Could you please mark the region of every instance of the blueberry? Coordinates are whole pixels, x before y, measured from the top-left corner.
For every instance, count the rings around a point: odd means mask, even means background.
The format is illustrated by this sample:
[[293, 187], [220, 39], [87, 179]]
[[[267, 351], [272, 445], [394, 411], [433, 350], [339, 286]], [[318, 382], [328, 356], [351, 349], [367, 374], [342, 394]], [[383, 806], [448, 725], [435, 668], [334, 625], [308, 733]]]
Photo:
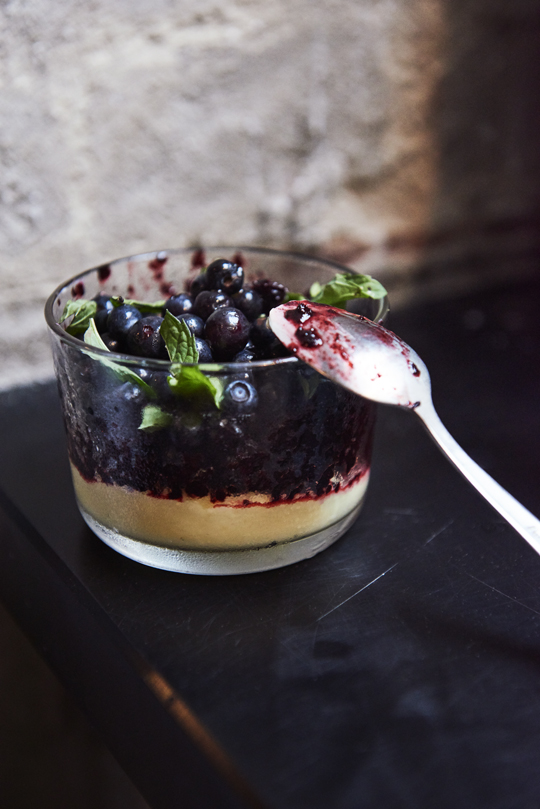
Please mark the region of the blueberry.
[[113, 338], [109, 333], [106, 332], [101, 334], [101, 338], [105, 344], [108, 349], [113, 352], [119, 352], [122, 350], [120, 345], [117, 339]]
[[244, 313], [249, 320], [254, 321], [263, 313], [263, 301], [260, 295], [252, 289], [244, 289], [234, 294], [233, 299], [234, 306]]
[[114, 307], [112, 301], [110, 297], [104, 293], [97, 293], [92, 300], [97, 303], [97, 312], [105, 310], [110, 313]]
[[94, 319], [98, 332], [102, 333], [107, 330], [107, 320], [109, 314], [114, 308], [111, 298], [104, 293], [97, 293], [92, 300], [96, 302], [97, 306], [96, 314]]
[[209, 344], [215, 358], [219, 361], [231, 360], [237, 353], [243, 349], [248, 341], [250, 332], [250, 323], [241, 311], [232, 307], [223, 307], [216, 310], [208, 319], [205, 326], [205, 337]]
[[276, 341], [270, 348], [268, 354], [269, 354], [268, 358], [276, 358], [283, 357], [292, 356], [291, 351], [284, 346], [280, 341], [276, 339]]
[[154, 372], [150, 369], [143, 367], [137, 369], [137, 373], [142, 380], [148, 384], [151, 384], [152, 378]]
[[274, 356], [274, 352], [278, 351], [282, 345], [270, 328], [266, 317], [262, 316], [251, 326], [250, 333], [250, 339], [255, 347], [259, 359], [266, 359]]
[[190, 294], [182, 293], [170, 297], [165, 303], [163, 307], [163, 315], [167, 310], [177, 317], [192, 310], [193, 306], [193, 298]]
[[134, 324], [128, 333], [127, 338], [127, 347], [129, 352], [137, 356], [146, 357], [156, 359], [168, 359], [168, 354], [164, 342], [159, 330], [164, 318], [155, 315], [151, 315], [143, 318]]
[[116, 394], [117, 400], [137, 405], [143, 403], [147, 398], [145, 393], [139, 385], [129, 382], [125, 382], [117, 389]]
[[122, 304], [111, 311], [107, 320], [107, 331], [110, 336], [118, 340], [121, 345], [125, 345], [128, 333], [135, 323], [142, 319], [142, 315], [138, 309], [131, 305]]
[[252, 350], [248, 349], [244, 349], [234, 356], [232, 361], [236, 363], [246, 363], [254, 361], [256, 358], [256, 352]]
[[107, 324], [109, 313], [109, 311], [105, 309], [98, 309], [94, 318], [95, 324], [97, 329], [100, 334], [103, 334], [107, 329]]
[[189, 289], [191, 297], [195, 299], [200, 292], [206, 288], [206, 276], [203, 272], [193, 279], [190, 285]]
[[257, 359], [257, 352], [254, 345], [251, 340], [248, 340], [246, 346], [239, 352], [235, 356], [233, 362], [250, 362]]
[[246, 380], [233, 380], [226, 386], [223, 396], [222, 405], [223, 411], [241, 415], [253, 412], [257, 406], [258, 402], [258, 394], [253, 384]]
[[206, 363], [213, 362], [214, 360], [209, 344], [203, 339], [196, 337], [195, 340], [196, 346], [199, 353], [198, 359], [199, 363]]
[[177, 316], [177, 319], [184, 322], [187, 326], [192, 334], [196, 337], [202, 337], [204, 330], [204, 322], [201, 317], [191, 313], [181, 315]]
[[252, 283], [252, 288], [261, 296], [263, 303], [263, 312], [268, 315], [270, 310], [284, 302], [286, 296], [288, 291], [287, 287], [277, 282], [266, 279], [258, 279]]
[[270, 328], [267, 317], [261, 316], [257, 320], [251, 327], [250, 334], [250, 339], [255, 347], [256, 355], [256, 359], [262, 360], [281, 357], [290, 356], [291, 352], [284, 346], [274, 334]]
[[244, 282], [244, 272], [242, 267], [235, 263], [224, 259], [217, 259], [207, 266], [206, 273], [206, 289], [213, 290], [221, 290], [231, 295], [241, 290]]
[[204, 290], [195, 298], [193, 309], [193, 313], [205, 320], [215, 311], [221, 307], [232, 307], [232, 300], [224, 292], [213, 290]]
[[169, 371], [156, 371], [145, 368], [138, 368], [137, 371], [142, 380], [152, 387], [156, 393], [160, 402], [174, 401], [175, 397], [168, 383]]

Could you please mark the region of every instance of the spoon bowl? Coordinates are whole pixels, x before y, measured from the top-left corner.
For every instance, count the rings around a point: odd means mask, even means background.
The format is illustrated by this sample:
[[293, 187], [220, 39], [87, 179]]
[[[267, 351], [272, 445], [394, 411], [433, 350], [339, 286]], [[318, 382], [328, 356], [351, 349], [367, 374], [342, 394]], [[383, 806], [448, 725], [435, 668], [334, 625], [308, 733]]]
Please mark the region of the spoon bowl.
[[413, 409], [431, 398], [431, 385], [428, 370], [416, 352], [389, 330], [363, 317], [329, 306], [304, 301], [284, 304], [270, 311], [270, 326], [281, 342], [297, 356], [322, 374], [357, 394], [374, 401]]
[[444, 427], [433, 406], [429, 373], [426, 366], [413, 349], [389, 330], [363, 317], [333, 307], [306, 301], [292, 301], [271, 310], [269, 317], [270, 326], [282, 343], [298, 357], [320, 373], [355, 393], [371, 400], [412, 410], [419, 416], [433, 439], [448, 458], [464, 476], [485, 498], [521, 535], [540, 554], [540, 521], [472, 460]]

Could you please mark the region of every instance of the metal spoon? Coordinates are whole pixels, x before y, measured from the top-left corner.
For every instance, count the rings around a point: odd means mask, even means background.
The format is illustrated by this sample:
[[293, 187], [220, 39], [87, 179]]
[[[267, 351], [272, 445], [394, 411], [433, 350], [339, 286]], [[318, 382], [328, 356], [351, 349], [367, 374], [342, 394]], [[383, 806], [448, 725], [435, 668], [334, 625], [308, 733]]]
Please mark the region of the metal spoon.
[[322, 374], [357, 394], [374, 401], [403, 407], [414, 411], [422, 420], [431, 436], [448, 458], [464, 476], [484, 497], [521, 535], [540, 554], [540, 521], [474, 462], [451, 436], [440, 420], [433, 406], [429, 373], [425, 365], [415, 351], [389, 330], [361, 316], [328, 306], [304, 301], [292, 301], [270, 310], [269, 320], [271, 328], [281, 342], [302, 360]]

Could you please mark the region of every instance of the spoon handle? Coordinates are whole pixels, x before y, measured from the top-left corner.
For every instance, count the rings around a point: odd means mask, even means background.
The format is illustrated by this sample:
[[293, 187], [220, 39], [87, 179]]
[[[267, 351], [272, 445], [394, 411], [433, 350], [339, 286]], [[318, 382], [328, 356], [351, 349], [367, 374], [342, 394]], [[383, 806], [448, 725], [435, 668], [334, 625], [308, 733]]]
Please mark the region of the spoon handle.
[[540, 521], [470, 458], [450, 434], [441, 421], [430, 400], [417, 407], [415, 411], [422, 420], [431, 436], [448, 458], [463, 475], [479, 492], [515, 529], [540, 555]]

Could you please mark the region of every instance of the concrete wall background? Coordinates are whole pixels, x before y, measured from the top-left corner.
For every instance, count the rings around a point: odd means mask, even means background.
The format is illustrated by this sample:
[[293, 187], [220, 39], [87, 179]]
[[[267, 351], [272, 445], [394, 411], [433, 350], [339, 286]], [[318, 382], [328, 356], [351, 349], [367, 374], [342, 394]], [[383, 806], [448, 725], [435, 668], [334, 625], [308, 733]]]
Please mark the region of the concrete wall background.
[[47, 377], [51, 368], [42, 316], [43, 301], [59, 282], [81, 270], [129, 253], [198, 243], [236, 242], [319, 251], [376, 274], [391, 286], [397, 300], [421, 284], [441, 289], [470, 282], [469, 258], [473, 256], [478, 277], [530, 268], [537, 247], [537, 216], [540, 173], [537, 142], [540, 14], [533, 0], [201, 0], [104, 0], [41, 2], [37, 0], [7, 0], [0, 8], [0, 338], [1, 388]]

